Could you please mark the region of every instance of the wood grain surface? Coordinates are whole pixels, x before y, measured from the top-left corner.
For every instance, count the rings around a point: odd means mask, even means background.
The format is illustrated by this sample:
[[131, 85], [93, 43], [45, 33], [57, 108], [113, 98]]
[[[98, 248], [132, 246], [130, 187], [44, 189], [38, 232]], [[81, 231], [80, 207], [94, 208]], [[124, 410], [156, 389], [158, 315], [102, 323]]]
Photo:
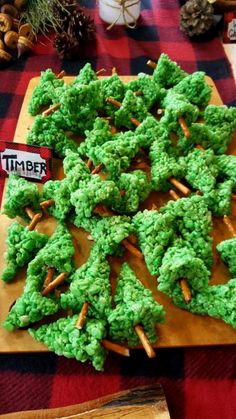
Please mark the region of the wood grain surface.
[[20, 412], [16, 412], [4, 415], [0, 415], [0, 419], [56, 419], [72, 419], [79, 418], [94, 419], [98, 418], [103, 419], [119, 419], [123, 418], [132, 419], [170, 419], [169, 412], [164, 393], [160, 384], [156, 384], [151, 386], [143, 386], [119, 392], [94, 400], [76, 405], [68, 406], [60, 408], [39, 410]]
[[[182, 310], [173, 305], [170, 299], [164, 294], [157, 291], [157, 282], [156, 277], [150, 275], [144, 262], [137, 259], [126, 251], [122, 258], [109, 258], [112, 262], [111, 269], [112, 289], [114, 289], [117, 276], [122, 262], [127, 259], [143, 284], [151, 290], [156, 300], [165, 307], [166, 315], [166, 322], [162, 325], [158, 325], [157, 330], [158, 340], [154, 347], [181, 347], [215, 345], [227, 345], [236, 343], [236, 331], [220, 320], [195, 315]], [[0, 352], [6, 353], [15, 352], [28, 352], [47, 351], [46, 347], [29, 336], [27, 330], [19, 330], [9, 333], [0, 326]], [[26, 269], [22, 269], [12, 283], [6, 284], [0, 281], [0, 323], [6, 318], [10, 306], [21, 293], [23, 287]], [[22, 107], [17, 126], [14, 141], [25, 143], [28, 130], [35, 119], [27, 113], [27, 107], [33, 90], [39, 79], [35, 78], [30, 81]], [[77, 258], [77, 267], [85, 262], [89, 254], [91, 243], [86, 232], [73, 226], [69, 227], [78, 244]], [[230, 274], [227, 268], [220, 259], [218, 254], [214, 251], [214, 263], [211, 284], [224, 283], [230, 279]], [[7, 227], [13, 222], [1, 214], [0, 221], [0, 271], [4, 266], [5, 241], [7, 233]], [[221, 218], [214, 217], [214, 229], [213, 233], [214, 245], [229, 237]], [[147, 208], [151, 209], [153, 202], [159, 207], [169, 200], [169, 195], [155, 192], [141, 205], [141, 209]], [[55, 226], [55, 221], [49, 217], [39, 222], [37, 230], [51, 235]], [[207, 81], [213, 88], [210, 102], [218, 105], [223, 104], [212, 80], [207, 76]], [[54, 178], [63, 178], [63, 171], [60, 159], [54, 159], [53, 166]], [[227, 150], [232, 154], [236, 154], [236, 135]], [[236, 203], [232, 201], [232, 220], [235, 226]], [[132, 76], [122, 77], [125, 82], [133, 78]], [[69, 82], [74, 78], [66, 77], [66, 81]]]

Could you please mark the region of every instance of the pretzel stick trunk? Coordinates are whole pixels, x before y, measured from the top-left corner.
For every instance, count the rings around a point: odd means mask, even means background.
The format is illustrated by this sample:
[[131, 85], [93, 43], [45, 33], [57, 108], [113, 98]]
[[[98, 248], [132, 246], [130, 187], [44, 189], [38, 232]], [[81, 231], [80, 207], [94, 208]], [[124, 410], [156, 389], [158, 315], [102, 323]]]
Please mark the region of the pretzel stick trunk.
[[187, 140], [188, 139], [190, 138], [190, 132], [186, 123], [185, 119], [181, 116], [178, 118], [178, 122], [181, 128], [183, 133]]
[[169, 195], [171, 196], [173, 200], [178, 201], [176, 200], [180, 199], [180, 196], [172, 189], [169, 190]]
[[[115, 106], [120, 108], [122, 105], [122, 103], [111, 97], [107, 97], [109, 98], [106, 98], [106, 102], [113, 104]], [[131, 117], [130, 120], [135, 126], [139, 126], [141, 124], [140, 121], [139, 121], [135, 118]]]
[[49, 199], [40, 203], [40, 207], [43, 209], [45, 209], [55, 204], [55, 201], [53, 199]]
[[57, 74], [56, 78], [58, 79], [62, 79], [66, 74], [64, 70], [63, 70]]
[[142, 344], [144, 349], [145, 349], [146, 353], [149, 358], [153, 358], [156, 356], [155, 352], [152, 347], [142, 327], [143, 326], [137, 325], [133, 327], [140, 340]]
[[129, 348], [125, 347], [121, 345], [110, 341], [106, 339], [103, 339], [102, 342], [103, 347], [108, 350], [112, 351], [119, 354], [123, 356], [129, 357], [130, 355], [130, 353]]
[[174, 186], [185, 195], [188, 196], [186, 195], [190, 194], [191, 190], [184, 185], [176, 179], [172, 177], [168, 179], [170, 183]]
[[81, 310], [75, 327], [78, 329], [82, 329], [84, 325], [87, 315], [89, 307], [89, 303], [88, 302], [84, 302], [84, 303]]
[[42, 291], [41, 294], [42, 296], [46, 296], [47, 295], [59, 285], [64, 281], [67, 275], [67, 273], [65, 272], [60, 274]]
[[96, 71], [96, 75], [98, 76], [106, 72], [106, 69], [104, 68], [99, 69], [101, 70]]
[[136, 246], [127, 239], [123, 239], [125, 240], [121, 240], [123, 241], [121, 242], [124, 247], [131, 253], [136, 257], [142, 260], [143, 258], [143, 254], [139, 251], [141, 250], [138, 250]]
[[227, 227], [228, 229], [228, 230], [232, 236], [232, 237], [236, 237], [236, 232], [229, 217], [226, 215], [224, 215], [223, 220], [223, 221]]
[[43, 112], [42, 111], [42, 116], [48, 116], [50, 115], [60, 108], [61, 104], [59, 103], [57, 103], [53, 105]]
[[47, 274], [44, 281], [43, 287], [46, 288], [47, 288], [48, 285], [52, 282], [54, 274], [55, 274], [55, 268], [51, 267], [50, 267], [48, 268], [47, 269]]
[[104, 166], [104, 165], [105, 164], [101, 163], [93, 169], [91, 173], [94, 174], [96, 174], [100, 172]]
[[27, 206], [25, 207], [24, 208], [24, 209], [29, 218], [32, 220], [35, 214], [34, 213], [32, 209], [30, 209], [32, 208]]
[[35, 230], [34, 229], [42, 217], [42, 213], [38, 213], [36, 214], [35, 214], [30, 223], [28, 226], [29, 231]]
[[89, 169], [90, 171], [92, 169], [93, 163], [91, 159], [88, 159], [86, 165]]

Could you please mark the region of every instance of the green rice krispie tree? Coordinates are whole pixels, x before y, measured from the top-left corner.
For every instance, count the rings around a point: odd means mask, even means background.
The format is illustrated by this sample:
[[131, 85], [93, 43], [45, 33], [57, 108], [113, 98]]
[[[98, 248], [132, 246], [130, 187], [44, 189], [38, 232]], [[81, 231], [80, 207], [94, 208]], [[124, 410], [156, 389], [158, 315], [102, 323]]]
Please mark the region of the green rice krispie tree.
[[139, 343], [139, 339], [135, 331], [136, 326], [142, 326], [147, 337], [150, 342], [153, 343], [157, 340], [156, 327], [157, 323], [163, 323], [165, 314], [163, 307], [157, 302], [154, 299], [150, 290], [143, 287], [142, 283], [137, 279], [135, 274], [131, 269], [127, 263], [124, 263], [121, 268], [114, 298], [116, 305], [108, 317], [109, 327], [109, 334], [112, 339], [119, 341], [127, 341], [129, 346], [134, 346]]
[[117, 181], [116, 184], [121, 191], [125, 191], [121, 198], [120, 204], [115, 209], [122, 213], [133, 213], [137, 211], [140, 203], [144, 201], [148, 196], [151, 191], [151, 183], [148, 178], [145, 172], [140, 170], [136, 170], [128, 173], [122, 173], [120, 177]]
[[91, 81], [92, 82], [98, 80], [97, 76], [95, 72], [92, 68], [90, 63], [86, 63], [81, 69], [79, 72], [79, 73], [72, 82], [71, 85], [79, 88], [80, 85], [89, 85]]
[[48, 209], [49, 213], [57, 219], [60, 220], [64, 220], [72, 208], [72, 205], [70, 201], [70, 191], [69, 187], [70, 181], [66, 178], [62, 180], [50, 180], [45, 183], [43, 187], [43, 198], [46, 200], [53, 200], [54, 202]]
[[[156, 104], [159, 99], [163, 99], [166, 93], [166, 90], [159, 85], [154, 79], [154, 78], [144, 73], [139, 73], [137, 79], [131, 81], [126, 84], [126, 90], [130, 90], [139, 95], [147, 109], [148, 111], [155, 104]], [[109, 96], [113, 97], [112, 92]]]
[[135, 133], [137, 140], [138, 143], [140, 147], [145, 149], [149, 149], [153, 142], [159, 138], [160, 137], [162, 137], [165, 131], [163, 127], [157, 120], [157, 119], [150, 115], [142, 121], [142, 123], [136, 128]]
[[49, 237], [36, 231], [31, 231], [26, 227], [23, 226], [16, 221], [10, 225], [8, 229], [8, 233], [6, 241], [7, 249], [5, 256], [6, 262], [7, 264], [3, 271], [1, 276], [3, 281], [8, 282], [12, 280], [20, 267], [22, 267], [33, 259], [37, 253], [46, 243]]
[[106, 319], [111, 310], [111, 286], [109, 278], [110, 272], [110, 266], [106, 259], [106, 255], [102, 251], [96, 243], [91, 250], [90, 255], [86, 263], [81, 266], [74, 274], [69, 288], [67, 292], [61, 295], [61, 304], [64, 309], [70, 309], [75, 313], [80, 313], [84, 303], [88, 303], [88, 316], [98, 319]]
[[30, 328], [29, 331], [30, 335], [47, 346], [49, 350], [54, 352], [58, 355], [62, 355], [68, 358], [74, 358], [81, 362], [91, 361], [95, 369], [102, 372], [107, 352], [102, 345], [102, 340], [106, 335], [106, 322], [103, 320], [87, 319], [85, 326], [81, 331], [75, 326], [77, 315], [74, 315], [66, 318], [61, 318], [54, 322], [47, 325], [43, 325], [36, 330]]
[[132, 222], [136, 233], [138, 238], [138, 242], [144, 256], [145, 261], [147, 265], [149, 272], [153, 275], [159, 275], [159, 269], [161, 265], [163, 257], [174, 235], [173, 220], [173, 216], [169, 214], [161, 214], [155, 210], [144, 210], [143, 212], [139, 212], [133, 217]]
[[56, 123], [53, 119], [55, 114], [53, 114], [46, 117], [40, 115], [36, 116], [32, 127], [28, 135], [26, 140], [27, 144], [31, 144], [41, 146], [45, 146], [53, 149], [54, 153], [61, 157], [65, 157], [66, 153], [66, 150], [70, 150], [76, 152], [78, 148], [76, 142], [66, 135], [63, 129], [60, 129]]
[[236, 190], [236, 156], [234, 155], [225, 155], [223, 154], [219, 156], [216, 156], [216, 164], [219, 171], [219, 178], [222, 180], [228, 180], [232, 181], [232, 186], [233, 190]]
[[108, 123], [105, 119], [97, 117], [94, 122], [92, 131], [91, 129], [85, 132], [85, 136], [86, 136], [85, 140], [81, 143], [79, 148], [78, 151], [81, 156], [85, 156], [89, 155], [92, 161], [96, 160], [96, 154], [97, 153], [93, 154], [94, 149], [97, 147], [102, 145], [108, 141], [112, 141], [115, 140], [116, 136], [113, 136], [110, 130], [110, 127]]
[[117, 111], [116, 107], [105, 100], [109, 97], [111, 97], [120, 102], [122, 102], [124, 98], [125, 92], [125, 86], [124, 84], [116, 73], [109, 77], [101, 80], [101, 90], [103, 98], [103, 109], [106, 115], [113, 117], [115, 116], [115, 112]]
[[212, 90], [205, 80], [205, 73], [201, 71], [197, 71], [183, 78], [178, 84], [174, 86], [173, 91], [184, 95], [189, 102], [199, 107], [203, 107], [207, 106], [210, 99]]
[[213, 151], [209, 149], [210, 150], [205, 150], [193, 149], [184, 159], [186, 166], [186, 173], [185, 177], [186, 179], [193, 189], [200, 190], [204, 194], [211, 192], [215, 188], [217, 180], [216, 179], [218, 175], [219, 171], [216, 159]]
[[204, 199], [206, 204], [213, 215], [218, 216], [222, 216], [226, 214], [230, 214], [231, 210], [231, 203], [232, 197], [233, 183], [230, 179], [225, 181], [217, 184], [215, 188], [215, 189], [204, 195]]
[[149, 115], [147, 109], [141, 98], [134, 95], [134, 94], [131, 90], [127, 90], [120, 108], [115, 112], [115, 125], [119, 127], [125, 127], [129, 129], [134, 129], [134, 122], [132, 122], [133, 117], [136, 121], [141, 122]]
[[225, 262], [233, 276], [236, 276], [236, 232], [230, 219], [227, 215], [224, 215], [223, 220], [229, 231], [232, 236], [232, 238], [223, 241], [219, 243], [216, 247], [223, 261]]
[[175, 61], [173, 61], [169, 58], [167, 54], [162, 53], [159, 58], [155, 70], [154, 68], [153, 77], [154, 81], [156, 82], [163, 87], [168, 89], [174, 86], [180, 82], [183, 78], [187, 76], [187, 73], [180, 68]]
[[60, 96], [62, 95], [65, 88], [65, 84], [63, 79], [58, 79], [56, 75], [52, 71], [50, 68], [45, 71], [41, 72], [40, 80], [38, 84], [33, 91], [29, 104], [28, 108], [28, 112], [32, 115], [36, 115], [40, 111], [42, 106], [47, 106], [53, 103], [58, 103], [60, 100]]
[[22, 218], [27, 222], [31, 219], [27, 214], [26, 207], [30, 208], [33, 212], [38, 212], [41, 210], [39, 205], [40, 199], [40, 195], [38, 189], [36, 185], [16, 175], [10, 174], [8, 180], [6, 190], [5, 201], [3, 207], [3, 213], [7, 215], [10, 218], [14, 218], [18, 216]]

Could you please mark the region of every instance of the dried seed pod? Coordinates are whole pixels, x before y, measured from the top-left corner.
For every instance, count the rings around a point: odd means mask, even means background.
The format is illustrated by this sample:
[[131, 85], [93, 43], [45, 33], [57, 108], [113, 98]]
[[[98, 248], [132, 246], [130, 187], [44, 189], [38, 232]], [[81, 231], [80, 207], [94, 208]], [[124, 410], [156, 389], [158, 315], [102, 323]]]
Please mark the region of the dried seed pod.
[[15, 5], [7, 4], [9, 3], [5, 4], [1, 7], [1, 13], [2, 13], [12, 16], [14, 18], [16, 18], [17, 17], [19, 13], [16, 7], [13, 6]]
[[12, 58], [12, 56], [8, 53], [5, 51], [1, 49], [0, 50], [0, 63], [5, 63], [9, 62]]
[[0, 13], [0, 31], [5, 33], [12, 29], [11, 28], [13, 23], [12, 17], [6, 14], [2, 13]]
[[34, 37], [33, 30], [32, 26], [29, 24], [24, 24], [20, 26], [19, 31], [19, 36], [25, 37], [26, 38], [30, 40], [31, 41], [32, 41]]
[[3, 50], [4, 50], [5, 46], [3, 41], [4, 40], [0, 39], [0, 49]]
[[22, 36], [20, 36], [18, 40], [17, 46], [18, 52], [18, 58], [20, 58], [22, 56], [28, 55], [32, 50], [34, 46], [34, 44], [28, 39]]
[[16, 32], [12, 31], [7, 31], [9, 32], [5, 33], [4, 38], [5, 45], [10, 49], [16, 49], [17, 47], [18, 40], [19, 36]]

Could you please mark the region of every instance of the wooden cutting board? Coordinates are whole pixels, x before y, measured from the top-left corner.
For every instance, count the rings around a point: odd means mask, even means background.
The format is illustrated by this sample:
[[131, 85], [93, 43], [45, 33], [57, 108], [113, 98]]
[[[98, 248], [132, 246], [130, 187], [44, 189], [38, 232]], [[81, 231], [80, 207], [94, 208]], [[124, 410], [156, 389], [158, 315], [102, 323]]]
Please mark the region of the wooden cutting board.
[[[157, 291], [157, 282], [155, 277], [150, 275], [145, 264], [126, 252], [122, 259], [112, 258], [112, 277], [116, 278], [122, 261], [127, 260], [145, 286], [149, 288], [158, 302], [164, 305], [166, 313], [166, 322], [162, 325], [158, 325], [157, 332], [159, 338], [154, 347], [181, 347], [215, 345], [227, 345], [236, 343], [236, 330], [219, 320], [195, 315], [182, 310], [173, 305], [170, 299], [165, 295]], [[28, 331], [20, 330], [9, 333], [0, 326], [0, 352], [6, 353], [15, 352], [28, 352], [47, 351], [46, 347], [29, 336]], [[0, 281], [0, 323], [6, 318], [10, 306], [21, 293], [24, 283], [25, 271], [23, 268], [12, 283], [6, 284]], [[28, 114], [27, 107], [34, 88], [38, 83], [39, 78], [34, 78], [29, 83], [20, 114], [14, 138], [15, 142], [25, 143], [28, 130], [35, 119]], [[89, 254], [91, 243], [87, 238], [89, 234], [72, 226], [71, 232], [78, 242], [77, 262], [78, 266], [85, 262]], [[230, 274], [227, 268], [220, 260], [219, 256], [215, 251], [214, 264], [211, 283], [224, 283], [230, 279]], [[0, 219], [0, 271], [4, 266], [5, 241], [8, 227], [13, 221], [2, 215]], [[215, 217], [213, 234], [214, 246], [221, 241], [230, 237], [221, 219]], [[170, 198], [165, 194], [153, 193], [140, 208], [151, 208], [154, 201], [158, 208]], [[55, 223], [52, 218], [47, 218], [39, 223], [38, 230], [50, 235], [54, 229]], [[212, 80], [207, 76], [207, 81], [213, 88], [210, 102], [218, 105], [223, 104]], [[54, 159], [53, 168], [55, 178], [61, 178], [63, 174], [60, 159]], [[236, 155], [236, 135], [229, 147], [229, 153]], [[232, 219], [236, 226], [236, 203], [232, 202]], [[126, 82], [135, 77], [125, 76], [121, 79]], [[74, 77], [66, 77], [66, 82], [71, 82]], [[116, 287], [114, 278], [111, 287]]]
[[73, 419], [77, 418], [96, 419], [96, 418], [103, 419], [120, 419], [124, 418], [131, 419], [171, 419], [163, 390], [160, 384], [156, 384], [151, 386], [143, 386], [123, 391], [80, 404], [59, 408], [10, 413], [4, 415], [0, 415], [0, 419], [56, 419]]

